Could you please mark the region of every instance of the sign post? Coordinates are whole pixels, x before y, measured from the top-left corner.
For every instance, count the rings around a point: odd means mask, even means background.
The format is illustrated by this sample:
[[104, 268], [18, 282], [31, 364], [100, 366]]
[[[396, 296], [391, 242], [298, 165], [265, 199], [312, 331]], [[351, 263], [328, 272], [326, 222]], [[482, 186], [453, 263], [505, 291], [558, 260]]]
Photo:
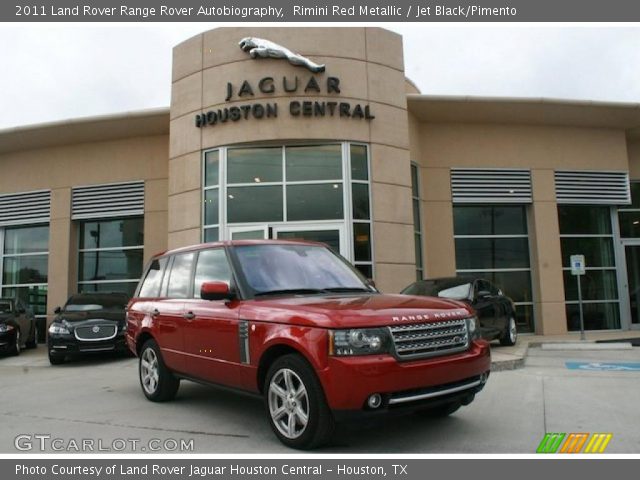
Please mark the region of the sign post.
[[583, 310], [581, 290], [581, 275], [585, 275], [585, 259], [584, 255], [571, 255], [570, 258], [571, 271], [572, 275], [576, 276], [577, 280], [578, 299], [579, 305], [580, 327], [580, 339], [585, 341], [584, 323]]

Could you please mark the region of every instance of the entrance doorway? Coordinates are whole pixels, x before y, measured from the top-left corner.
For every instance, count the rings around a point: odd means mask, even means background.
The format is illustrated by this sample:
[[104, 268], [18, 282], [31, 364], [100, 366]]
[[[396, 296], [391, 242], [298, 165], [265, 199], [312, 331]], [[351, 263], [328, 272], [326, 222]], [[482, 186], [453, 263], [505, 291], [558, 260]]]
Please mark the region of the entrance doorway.
[[632, 242], [624, 242], [624, 257], [626, 265], [627, 284], [627, 294], [629, 313], [630, 328], [636, 329], [640, 329], [640, 241], [634, 241]]

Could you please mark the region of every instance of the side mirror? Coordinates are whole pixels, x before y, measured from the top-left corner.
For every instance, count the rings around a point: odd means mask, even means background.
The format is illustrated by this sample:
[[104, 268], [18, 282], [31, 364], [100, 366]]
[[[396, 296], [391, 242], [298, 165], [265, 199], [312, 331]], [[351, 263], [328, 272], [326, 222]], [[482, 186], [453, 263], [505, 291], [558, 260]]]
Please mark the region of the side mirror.
[[477, 299], [483, 299], [487, 298], [491, 296], [491, 292], [486, 290], [479, 290], [477, 294]]
[[55, 315], [56, 314], [60, 314], [62, 311], [61, 307], [57, 306], [54, 310]]
[[374, 279], [370, 278], [369, 277], [366, 281], [367, 285], [368, 285], [374, 288], [375, 289], [377, 289]]
[[229, 286], [226, 282], [220, 282], [217, 281], [213, 282], [204, 282], [201, 286], [200, 295], [202, 299], [207, 300], [215, 301], [216, 300], [229, 300], [234, 298], [235, 296], [234, 292], [232, 292]]

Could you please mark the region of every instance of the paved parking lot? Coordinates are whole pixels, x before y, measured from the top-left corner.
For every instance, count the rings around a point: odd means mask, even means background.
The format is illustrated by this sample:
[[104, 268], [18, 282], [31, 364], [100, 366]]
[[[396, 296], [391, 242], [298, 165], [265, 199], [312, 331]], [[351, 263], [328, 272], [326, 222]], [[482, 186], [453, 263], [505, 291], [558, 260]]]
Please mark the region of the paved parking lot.
[[[125, 450], [149, 451], [149, 447], [173, 449], [173, 440], [191, 442], [195, 453], [250, 453], [291, 452], [276, 440], [267, 423], [260, 399], [183, 381], [176, 401], [156, 405], [145, 399], [137, 382], [137, 359], [117, 357], [84, 359], [55, 367], [49, 366], [42, 344], [37, 350], [24, 352], [21, 357], [0, 357], [3, 410], [1, 416], [0, 453], [15, 453], [14, 439], [19, 435], [45, 434], [58, 439], [57, 446], [73, 453], [75, 443], [85, 439], [95, 440], [94, 448], [121, 448], [126, 443]], [[533, 453], [546, 432], [613, 432], [613, 438], [606, 453], [640, 453], [640, 371], [587, 371], [566, 369], [565, 361], [610, 362], [640, 362], [640, 348], [623, 351], [546, 351], [531, 347], [523, 369], [495, 372], [474, 403], [446, 419], [431, 420], [416, 414], [357, 425], [346, 425], [339, 428], [332, 445], [321, 451], [340, 453], [362, 452], [437, 453]], [[22, 447], [40, 444], [36, 437], [22, 437]], [[49, 451], [51, 439], [45, 439]]]

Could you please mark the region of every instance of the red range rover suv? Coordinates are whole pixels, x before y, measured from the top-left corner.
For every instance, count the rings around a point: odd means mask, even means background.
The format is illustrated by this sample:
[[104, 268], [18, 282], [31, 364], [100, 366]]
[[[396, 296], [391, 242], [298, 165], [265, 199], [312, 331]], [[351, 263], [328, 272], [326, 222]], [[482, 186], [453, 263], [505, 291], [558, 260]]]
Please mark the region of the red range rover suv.
[[336, 420], [355, 414], [369, 415], [394, 411], [424, 410], [430, 415], [446, 415], [471, 402], [489, 377], [490, 355], [488, 343], [480, 338], [477, 321], [472, 310], [464, 304], [451, 300], [379, 293], [347, 261], [322, 244], [309, 242], [248, 240], [206, 244], [170, 251], [152, 258], [128, 308], [126, 340], [131, 350], [139, 357], [139, 378], [144, 395], [151, 401], [168, 401], [176, 395], [181, 379], [190, 379], [262, 394], [271, 427], [282, 443], [295, 448], [313, 448], [329, 441]]

